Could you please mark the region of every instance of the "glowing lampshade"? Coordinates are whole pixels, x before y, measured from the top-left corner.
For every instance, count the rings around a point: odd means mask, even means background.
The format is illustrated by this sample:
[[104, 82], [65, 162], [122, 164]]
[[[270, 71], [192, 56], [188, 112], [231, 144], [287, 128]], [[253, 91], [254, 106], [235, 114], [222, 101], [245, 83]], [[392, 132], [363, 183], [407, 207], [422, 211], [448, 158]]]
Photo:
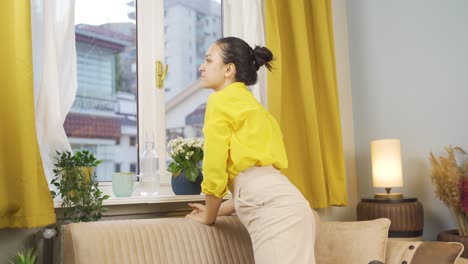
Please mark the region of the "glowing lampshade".
[[387, 192], [386, 194], [379, 194], [373, 195], [377, 198], [401, 198], [402, 194], [389, 194], [392, 187], [403, 187], [403, 180], [401, 158], [400, 143], [400, 139], [383, 139], [381, 140], [375, 140], [371, 142], [372, 176], [373, 174], [373, 186], [377, 188], [385, 188]]

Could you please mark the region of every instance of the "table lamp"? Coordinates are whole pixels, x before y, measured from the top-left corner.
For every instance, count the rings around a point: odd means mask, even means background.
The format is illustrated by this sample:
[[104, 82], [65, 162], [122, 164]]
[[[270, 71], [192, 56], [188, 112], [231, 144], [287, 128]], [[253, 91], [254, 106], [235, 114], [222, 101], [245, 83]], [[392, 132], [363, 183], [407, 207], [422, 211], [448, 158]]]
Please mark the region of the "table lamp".
[[376, 188], [385, 188], [386, 193], [380, 193], [374, 194], [374, 198], [385, 199], [399, 199], [404, 196], [400, 193], [391, 193], [391, 187], [402, 187], [403, 183], [401, 159], [400, 143], [400, 139], [383, 139], [381, 140], [375, 140], [371, 142], [372, 173], [373, 179], [373, 186]]

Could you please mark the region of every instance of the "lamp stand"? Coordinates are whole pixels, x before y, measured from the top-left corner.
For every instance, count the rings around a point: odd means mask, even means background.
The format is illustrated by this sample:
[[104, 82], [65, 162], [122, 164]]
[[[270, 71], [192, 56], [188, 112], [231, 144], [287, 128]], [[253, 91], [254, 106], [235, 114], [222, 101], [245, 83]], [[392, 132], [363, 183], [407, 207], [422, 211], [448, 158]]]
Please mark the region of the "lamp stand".
[[385, 188], [386, 192], [387, 193], [380, 193], [374, 194], [374, 198], [379, 199], [399, 199], [403, 198], [403, 194], [401, 193], [389, 193], [391, 192], [391, 188]]

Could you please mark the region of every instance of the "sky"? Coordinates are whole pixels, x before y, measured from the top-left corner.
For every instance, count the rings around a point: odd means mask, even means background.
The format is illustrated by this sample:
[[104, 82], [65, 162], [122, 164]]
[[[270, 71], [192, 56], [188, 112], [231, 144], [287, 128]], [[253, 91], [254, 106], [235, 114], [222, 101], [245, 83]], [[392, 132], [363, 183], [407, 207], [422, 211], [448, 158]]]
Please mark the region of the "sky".
[[127, 12], [130, 8], [125, 4], [131, 0], [75, 0], [75, 24], [86, 23], [84, 24], [99, 25], [114, 22], [136, 22], [128, 18]]
[[[99, 25], [107, 23], [116, 22], [136, 22], [127, 17], [127, 12], [130, 8], [125, 4], [132, 0], [75, 0], [75, 24], [79, 24], [81, 23], [95, 25]], [[219, 3], [222, 0], [214, 0]]]

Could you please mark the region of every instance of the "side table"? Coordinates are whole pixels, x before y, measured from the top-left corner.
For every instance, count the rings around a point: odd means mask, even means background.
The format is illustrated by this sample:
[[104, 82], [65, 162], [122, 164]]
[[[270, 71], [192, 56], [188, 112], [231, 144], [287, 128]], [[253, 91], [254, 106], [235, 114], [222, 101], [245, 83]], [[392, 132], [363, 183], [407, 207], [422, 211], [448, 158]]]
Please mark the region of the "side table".
[[389, 238], [418, 238], [422, 236], [423, 232], [424, 219], [423, 214], [423, 205], [415, 198], [386, 199], [376, 198], [364, 198], [357, 204], [357, 215], [358, 221], [367, 220], [371, 220], [379, 218], [387, 218], [391, 220], [391, 224], [389, 230]]

